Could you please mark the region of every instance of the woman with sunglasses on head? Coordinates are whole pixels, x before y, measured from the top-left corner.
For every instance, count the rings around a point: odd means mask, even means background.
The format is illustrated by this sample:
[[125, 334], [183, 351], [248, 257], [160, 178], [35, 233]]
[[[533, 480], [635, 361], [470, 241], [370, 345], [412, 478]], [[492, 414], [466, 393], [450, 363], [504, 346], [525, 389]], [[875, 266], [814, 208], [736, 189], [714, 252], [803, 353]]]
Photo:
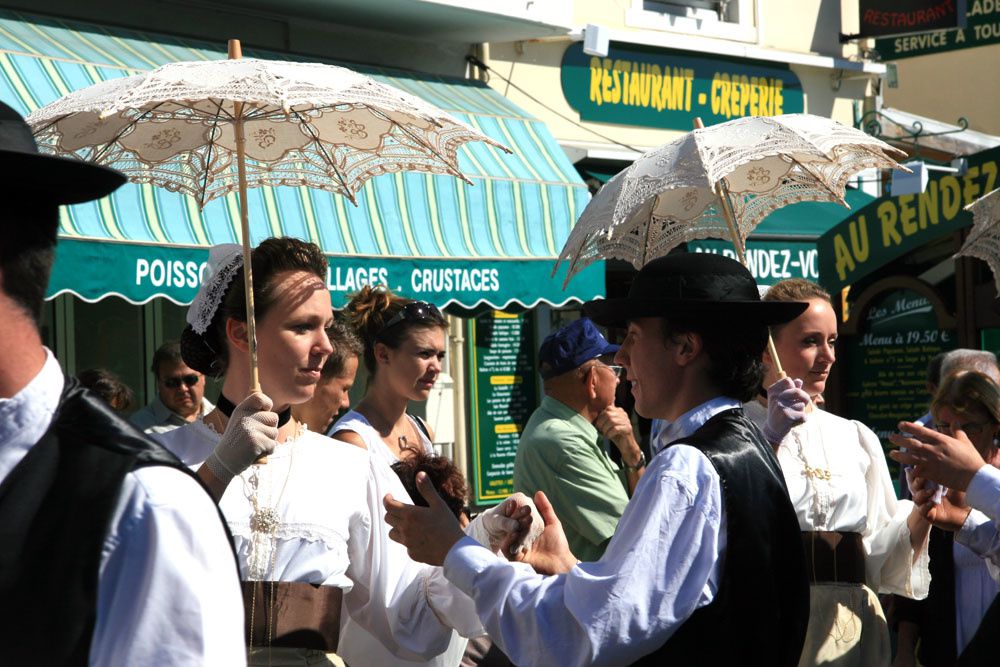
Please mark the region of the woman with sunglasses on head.
[[837, 319], [828, 293], [809, 281], [796, 279], [778, 282], [762, 297], [766, 301], [808, 302], [808, 308], [794, 320], [770, 329], [785, 378], [781, 380], [769, 351], [764, 354], [766, 396], [745, 406], [745, 413], [760, 426], [776, 452], [802, 532], [810, 579], [810, 620], [799, 666], [822, 664], [867, 667], [888, 665], [891, 658], [887, 623], [875, 593], [893, 593], [916, 599], [926, 598], [929, 581], [927, 549], [928, 523], [912, 501], [898, 501], [879, 438], [865, 425], [815, 408], [813, 398], [822, 394], [836, 357]]
[[[437, 307], [429, 303], [402, 298], [383, 287], [365, 286], [352, 297], [344, 312], [363, 343], [362, 359], [368, 374], [368, 384], [363, 398], [354, 408], [339, 419], [331, 430], [333, 437], [353, 444], [390, 466], [419, 452], [429, 456], [436, 456], [429, 427], [418, 417], [407, 412], [408, 402], [427, 400], [441, 370], [441, 363], [445, 355], [445, 336], [448, 323]], [[431, 661], [418, 663], [397, 659], [385, 651], [374, 638], [368, 636], [348, 621], [343, 649], [344, 658], [349, 662], [384, 666], [421, 664], [438, 667], [455, 667], [461, 661], [467, 641], [455, 633], [446, 651]]]
[[190, 309], [182, 343], [184, 361], [194, 369], [224, 379], [217, 409], [198, 421], [161, 436], [165, 445], [200, 475], [215, 496], [232, 532], [243, 585], [251, 664], [322, 664], [326, 652], [337, 650], [341, 608], [391, 652], [420, 660], [442, 653], [455, 633], [446, 623], [473, 637], [482, 632], [470, 600], [445, 583], [438, 570], [413, 563], [401, 546], [389, 540], [381, 503], [386, 493], [405, 498], [406, 492], [390, 469], [357, 448], [309, 431], [291, 415], [291, 406], [310, 399], [332, 348], [326, 331], [333, 319], [326, 281], [327, 261], [317, 246], [293, 238], [266, 239], [252, 254], [261, 393], [249, 393], [250, 369], [241, 248], [235, 246], [213, 248], [208, 275]]
[[440, 373], [445, 353], [445, 336], [448, 326], [445, 318], [436, 306], [422, 301], [415, 301], [396, 296], [386, 288], [366, 286], [351, 299], [346, 308], [347, 316], [364, 344], [363, 361], [369, 377], [365, 395], [358, 404], [335, 424], [333, 431], [335, 437], [369, 450], [390, 465], [409, 456], [411, 451], [421, 450], [433, 455], [433, 437], [426, 423], [406, 411], [409, 401], [426, 401]]
[[[951, 667], [976, 633], [983, 618], [1000, 589], [1000, 584], [992, 577], [985, 561], [956, 538], [954, 533], [936, 527], [931, 530], [929, 547], [931, 582], [928, 597], [922, 602], [898, 598], [894, 602], [898, 641], [894, 667], [909, 667], [918, 663], [925, 667]], [[982, 373], [965, 371], [945, 377], [931, 405], [934, 429], [953, 438], [957, 429], [963, 431], [985, 462], [994, 466], [1000, 463], [997, 438], [1000, 433], [1000, 387], [990, 378]], [[957, 501], [956, 492], [949, 492], [949, 498]]]

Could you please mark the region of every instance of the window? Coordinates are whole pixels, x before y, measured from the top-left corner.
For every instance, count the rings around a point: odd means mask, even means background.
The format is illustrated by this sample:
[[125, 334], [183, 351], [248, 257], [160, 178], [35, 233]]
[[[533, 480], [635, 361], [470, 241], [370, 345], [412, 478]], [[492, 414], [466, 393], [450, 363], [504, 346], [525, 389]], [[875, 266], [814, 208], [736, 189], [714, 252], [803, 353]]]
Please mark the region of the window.
[[633, 28], [665, 31], [750, 42], [756, 42], [757, 34], [754, 7], [754, 0], [633, 0], [631, 7], [626, 13], [626, 25]]

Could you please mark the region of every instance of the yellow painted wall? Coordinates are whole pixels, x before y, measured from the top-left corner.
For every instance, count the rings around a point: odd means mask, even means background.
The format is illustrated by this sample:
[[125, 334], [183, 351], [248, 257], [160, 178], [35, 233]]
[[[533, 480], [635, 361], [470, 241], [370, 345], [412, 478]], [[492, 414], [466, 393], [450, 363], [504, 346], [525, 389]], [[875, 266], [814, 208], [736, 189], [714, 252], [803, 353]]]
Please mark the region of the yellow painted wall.
[[1000, 135], [1000, 74], [997, 69], [1000, 64], [1000, 43], [967, 49], [920, 56], [897, 61], [899, 87], [895, 89], [885, 88], [884, 93], [884, 105], [953, 124], [962, 116], [968, 119], [971, 129], [993, 135]]

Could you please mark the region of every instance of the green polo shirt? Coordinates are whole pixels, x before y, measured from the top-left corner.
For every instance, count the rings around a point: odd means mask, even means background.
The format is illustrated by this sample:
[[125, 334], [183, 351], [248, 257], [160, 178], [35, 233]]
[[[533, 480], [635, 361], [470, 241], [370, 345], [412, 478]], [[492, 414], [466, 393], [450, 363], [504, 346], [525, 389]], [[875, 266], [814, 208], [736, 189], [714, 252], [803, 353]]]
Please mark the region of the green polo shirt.
[[576, 557], [585, 561], [595, 561], [600, 558], [618, 523], [628, 501], [624, 477], [621, 470], [608, 458], [602, 447], [600, 434], [583, 416], [556, 399], [545, 395], [541, 404], [530, 417], [520, 437], [514, 468], [514, 489], [531, 496], [538, 490], [545, 492], [562, 524], [570, 547]]

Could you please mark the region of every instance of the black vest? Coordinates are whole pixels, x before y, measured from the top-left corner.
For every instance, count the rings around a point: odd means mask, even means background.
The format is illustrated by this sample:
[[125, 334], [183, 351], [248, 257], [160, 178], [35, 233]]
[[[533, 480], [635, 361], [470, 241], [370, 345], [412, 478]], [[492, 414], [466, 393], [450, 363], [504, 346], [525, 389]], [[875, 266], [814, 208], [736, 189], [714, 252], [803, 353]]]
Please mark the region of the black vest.
[[690, 436], [674, 443], [692, 446], [704, 453], [720, 475], [727, 525], [725, 552], [721, 564], [719, 588], [712, 602], [693, 613], [661, 648], [638, 661], [635, 665], [666, 665], [731, 666], [747, 664], [796, 667], [803, 646], [809, 617], [809, 587], [799, 525], [778, 462], [756, 426], [738, 408], [719, 413]]
[[[102, 548], [126, 473], [141, 467], [162, 464], [192, 474], [169, 452], [116, 415], [100, 400], [69, 377], [48, 431], [0, 485], [0, 653], [2, 664], [86, 665], [96, 618], [98, 579]], [[129, 596], [140, 592], [125, 591]]]

